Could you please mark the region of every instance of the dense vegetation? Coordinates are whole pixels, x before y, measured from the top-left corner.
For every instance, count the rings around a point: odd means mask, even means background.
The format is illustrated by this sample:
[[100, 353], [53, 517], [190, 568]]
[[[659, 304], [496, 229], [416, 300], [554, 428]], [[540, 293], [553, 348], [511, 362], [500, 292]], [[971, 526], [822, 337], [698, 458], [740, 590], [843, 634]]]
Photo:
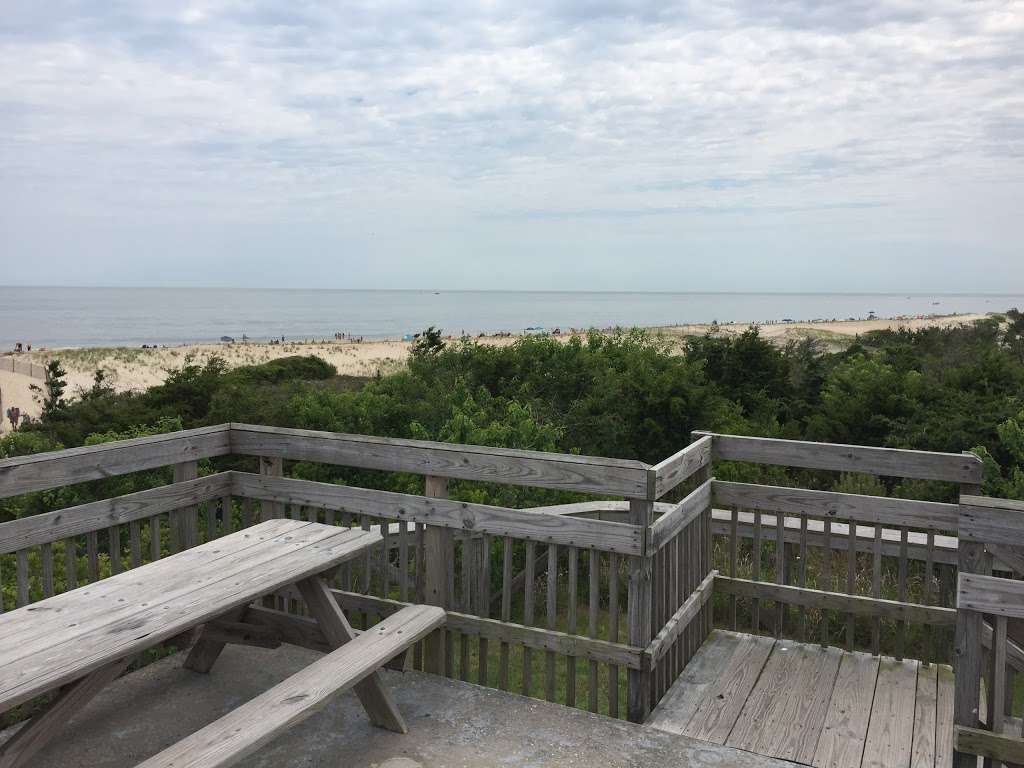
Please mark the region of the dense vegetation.
[[[161, 385], [140, 393], [115, 393], [99, 373], [90, 390], [50, 398], [42, 420], [0, 441], [0, 458], [128, 436], [233, 421], [638, 459], [653, 463], [680, 449], [694, 429], [941, 451], [975, 450], [986, 460], [985, 492], [996, 496], [1024, 497], [1024, 317], [1014, 309], [1007, 316], [949, 329], [871, 332], [840, 352], [826, 352], [818, 341], [802, 340], [779, 347], [764, 340], [755, 329], [733, 338], [710, 336], [685, 340], [683, 354], [675, 354], [670, 342], [636, 331], [592, 335], [562, 343], [543, 337], [526, 337], [505, 348], [471, 342], [418, 344], [407, 370], [371, 381], [339, 378], [332, 367], [316, 357], [296, 357], [230, 370], [217, 358], [200, 365], [188, 360]], [[880, 485], [875, 480], [804, 473], [803, 484], [943, 499], [951, 490], [938, 484]], [[6, 519], [113, 489], [89, 486], [6, 502], [0, 511]], [[414, 479], [299, 465], [294, 474], [406, 489]], [[502, 503], [550, 501], [551, 492], [462, 484], [461, 494]], [[788, 481], [770, 468], [717, 467], [716, 475]], [[103, 481], [139, 488], [153, 478]]]

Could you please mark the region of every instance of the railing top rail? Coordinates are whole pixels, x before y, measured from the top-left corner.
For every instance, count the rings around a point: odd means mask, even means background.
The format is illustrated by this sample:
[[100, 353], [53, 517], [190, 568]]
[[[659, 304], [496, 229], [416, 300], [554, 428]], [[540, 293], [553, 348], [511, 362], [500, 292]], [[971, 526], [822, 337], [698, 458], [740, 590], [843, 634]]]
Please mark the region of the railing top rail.
[[704, 435], [675, 454], [651, 467], [654, 485], [651, 498], [656, 499], [661, 497], [711, 463], [713, 437]]
[[979, 484], [982, 480], [982, 463], [980, 458], [970, 453], [955, 454], [904, 449], [814, 442], [757, 437], [728, 435], [697, 430], [693, 436], [713, 436], [713, 456], [718, 459], [814, 469], [844, 471], [886, 476], [969, 484]]
[[328, 463], [362, 468], [407, 472], [453, 478], [623, 496], [633, 498], [648, 498], [649, 466], [638, 461], [478, 446], [241, 424], [231, 424], [231, 444], [235, 453]]
[[957, 605], [958, 609], [1019, 619], [1024, 619], [1024, 582], [992, 576], [961, 572], [958, 577], [958, 596]]
[[0, 499], [37, 491], [200, 459], [230, 454], [230, 429], [225, 424], [89, 446], [35, 454], [0, 460]]
[[514, 509], [460, 501], [312, 481], [231, 471], [233, 495], [272, 502], [287, 503], [350, 512], [354, 514], [453, 528], [463, 531], [581, 547], [630, 555], [642, 555], [645, 551], [645, 531], [643, 527], [629, 524]]

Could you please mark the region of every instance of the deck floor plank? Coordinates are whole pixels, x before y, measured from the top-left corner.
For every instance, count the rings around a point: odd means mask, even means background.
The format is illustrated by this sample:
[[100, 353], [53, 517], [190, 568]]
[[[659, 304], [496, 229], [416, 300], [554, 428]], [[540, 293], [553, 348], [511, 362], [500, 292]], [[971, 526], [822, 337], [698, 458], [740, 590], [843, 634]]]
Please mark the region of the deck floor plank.
[[833, 690], [821, 735], [812, 762], [815, 768], [860, 768], [877, 678], [879, 659], [866, 653], [852, 652], [844, 654]]
[[782, 641], [778, 641], [726, 744], [758, 754], [809, 764], [813, 756], [822, 728], [843, 652], [839, 649]]
[[720, 744], [725, 743], [737, 720], [750, 693], [758, 679], [775, 643], [773, 638], [749, 635], [740, 635], [738, 644], [721, 676], [705, 692], [685, 730], [685, 734], [693, 738]]
[[951, 666], [874, 656], [870, 654], [720, 630], [713, 631], [647, 721], [647, 726], [814, 768], [935, 768], [952, 764], [954, 675]]
[[912, 744], [919, 661], [906, 659], [901, 661], [884, 657], [880, 663], [871, 715], [862, 762], [863, 768], [906, 768], [910, 763]]
[[926, 665], [921, 663], [918, 673], [910, 768], [934, 768], [935, 764], [937, 698], [937, 668], [935, 664]]
[[715, 631], [709, 637], [650, 715], [647, 724], [657, 729], [677, 734], [683, 734], [689, 721], [693, 716], [709, 688], [720, 680], [741, 643], [744, 635], [727, 631]]
[[937, 665], [936, 741], [935, 746], [935, 760], [934, 765], [938, 768], [952, 765], [954, 736], [953, 731], [954, 677], [952, 668], [948, 665]]

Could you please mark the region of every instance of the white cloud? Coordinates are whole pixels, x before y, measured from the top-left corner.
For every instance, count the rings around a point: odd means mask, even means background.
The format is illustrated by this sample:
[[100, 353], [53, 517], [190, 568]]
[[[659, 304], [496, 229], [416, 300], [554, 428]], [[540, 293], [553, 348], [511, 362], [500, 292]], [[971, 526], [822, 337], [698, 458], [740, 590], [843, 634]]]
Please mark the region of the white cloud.
[[[67, 281], [290, 284], [495, 287], [535, 285], [530, 270], [558, 266], [559, 287], [673, 288], [673, 266], [689, 288], [937, 288], [945, 273], [934, 261], [969, 258], [980, 268], [973, 283], [947, 289], [1003, 288], [1024, 276], [1018, 263], [1024, 226], [1015, 211], [1024, 191], [1024, 2], [823, 2], [664, 4], [607, 1], [563, 4], [494, 2], [456, 6], [395, 2], [334, 6], [312, 3], [17, 3], [0, 25], [0, 253], [20, 265], [17, 282], [52, 282], [46, 270], [59, 263]], [[834, 264], [814, 259], [836, 239], [847, 253], [883, 253], [904, 263], [893, 275], [833, 276]], [[632, 262], [639, 248], [658, 281], [652, 282]], [[727, 261], [745, 269], [717, 269]]]

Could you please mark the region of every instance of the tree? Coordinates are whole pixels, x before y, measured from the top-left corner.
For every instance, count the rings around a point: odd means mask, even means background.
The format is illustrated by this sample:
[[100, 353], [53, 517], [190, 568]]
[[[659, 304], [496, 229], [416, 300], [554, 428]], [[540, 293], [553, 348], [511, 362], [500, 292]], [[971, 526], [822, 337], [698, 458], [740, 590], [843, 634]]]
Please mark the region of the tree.
[[29, 387], [35, 394], [35, 399], [43, 405], [41, 415], [44, 420], [52, 416], [65, 407], [66, 403], [63, 396], [67, 387], [66, 378], [66, 373], [59, 360], [55, 359], [48, 362], [46, 366], [44, 383], [42, 387], [33, 384]]
[[445, 344], [442, 338], [442, 329], [431, 326], [417, 336], [412, 349], [412, 355], [419, 357], [424, 357], [436, 355], [445, 348]]

